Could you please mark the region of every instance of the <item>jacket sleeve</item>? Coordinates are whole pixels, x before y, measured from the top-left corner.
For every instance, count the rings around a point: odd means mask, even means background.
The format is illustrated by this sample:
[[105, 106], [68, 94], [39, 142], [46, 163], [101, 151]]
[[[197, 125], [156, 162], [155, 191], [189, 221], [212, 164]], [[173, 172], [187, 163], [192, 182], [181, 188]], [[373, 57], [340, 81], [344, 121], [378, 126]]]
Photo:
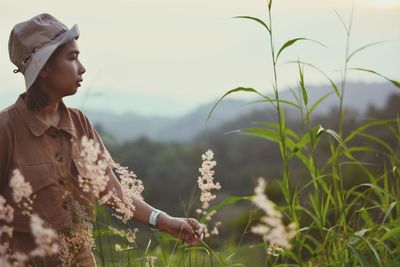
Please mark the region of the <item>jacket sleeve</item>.
[[8, 177], [9, 171], [11, 165], [13, 149], [13, 136], [12, 132], [13, 128], [8, 115], [5, 111], [0, 114], [0, 194], [3, 194], [2, 190], [7, 186], [5, 186], [8, 181]]
[[[103, 142], [99, 134], [95, 128], [89, 120], [86, 115], [85, 115], [80, 111], [81, 114], [85, 122], [86, 129], [88, 133], [88, 138], [92, 139], [99, 144], [101, 153], [104, 156], [108, 155], [112, 161], [112, 159], [111, 155], [109, 152]], [[103, 195], [107, 193], [108, 192], [113, 191], [118, 196], [122, 199], [122, 188], [120, 183], [118, 179], [115, 175], [112, 169], [112, 165], [110, 163], [106, 170], [106, 173], [108, 177], [108, 182], [107, 186], [105, 190], [101, 195]]]

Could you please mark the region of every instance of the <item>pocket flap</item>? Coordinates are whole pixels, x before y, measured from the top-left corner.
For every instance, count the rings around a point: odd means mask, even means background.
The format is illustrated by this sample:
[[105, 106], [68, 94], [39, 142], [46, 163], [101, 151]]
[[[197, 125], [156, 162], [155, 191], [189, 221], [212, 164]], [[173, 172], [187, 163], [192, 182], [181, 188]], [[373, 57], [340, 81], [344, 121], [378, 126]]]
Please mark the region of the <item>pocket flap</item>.
[[82, 157], [74, 158], [72, 159], [76, 168], [76, 169], [78, 173], [81, 177], [90, 178], [89, 175], [89, 173], [86, 167], [85, 168], [84, 159]]
[[54, 183], [55, 183], [54, 179], [52, 164], [50, 163], [40, 163], [36, 164], [26, 165], [21, 165], [20, 168], [21, 172], [25, 179], [25, 180], [31, 184], [33, 193]]

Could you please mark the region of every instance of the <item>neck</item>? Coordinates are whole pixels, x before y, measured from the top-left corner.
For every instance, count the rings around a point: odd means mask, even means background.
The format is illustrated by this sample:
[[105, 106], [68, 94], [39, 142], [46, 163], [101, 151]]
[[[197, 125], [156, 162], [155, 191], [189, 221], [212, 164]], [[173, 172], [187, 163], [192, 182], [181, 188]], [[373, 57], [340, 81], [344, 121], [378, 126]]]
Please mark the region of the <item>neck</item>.
[[62, 98], [51, 93], [51, 90], [47, 90], [43, 86], [39, 87], [31, 88], [28, 94], [27, 100], [28, 106], [31, 105], [33, 111], [43, 120], [52, 125], [57, 126], [60, 116], [59, 108], [59, 104]]
[[54, 101], [50, 100], [50, 103], [45, 107], [38, 111], [37, 112], [40, 116], [47, 117], [52, 117], [56, 116], [59, 112], [58, 109], [60, 100], [56, 100]]
[[48, 105], [37, 112], [37, 115], [48, 124], [53, 126], [57, 128], [57, 127], [59, 124], [61, 116], [59, 109], [59, 100], [50, 101], [50, 102], [49, 105]]

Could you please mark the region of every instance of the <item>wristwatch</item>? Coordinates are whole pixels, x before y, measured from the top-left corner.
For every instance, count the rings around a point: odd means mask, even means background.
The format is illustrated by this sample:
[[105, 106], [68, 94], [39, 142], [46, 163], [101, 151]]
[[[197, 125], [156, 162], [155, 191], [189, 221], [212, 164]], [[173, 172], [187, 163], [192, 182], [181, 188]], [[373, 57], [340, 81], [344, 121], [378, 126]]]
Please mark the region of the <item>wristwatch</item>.
[[154, 230], [158, 230], [157, 227], [157, 220], [159, 215], [160, 215], [162, 211], [157, 209], [154, 209], [151, 213], [149, 219], [149, 224], [150, 228]]

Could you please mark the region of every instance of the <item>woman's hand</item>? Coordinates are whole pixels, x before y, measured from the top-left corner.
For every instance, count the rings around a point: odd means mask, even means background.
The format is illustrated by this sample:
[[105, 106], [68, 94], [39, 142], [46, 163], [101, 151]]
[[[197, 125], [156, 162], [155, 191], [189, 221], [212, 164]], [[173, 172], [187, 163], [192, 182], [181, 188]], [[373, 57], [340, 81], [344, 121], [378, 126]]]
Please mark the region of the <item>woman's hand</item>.
[[192, 218], [186, 218], [172, 217], [164, 212], [159, 215], [157, 222], [157, 228], [161, 231], [166, 232], [177, 238], [182, 240], [190, 245], [196, 245], [198, 241], [202, 240], [204, 235], [204, 226], [197, 221], [196, 219]]

